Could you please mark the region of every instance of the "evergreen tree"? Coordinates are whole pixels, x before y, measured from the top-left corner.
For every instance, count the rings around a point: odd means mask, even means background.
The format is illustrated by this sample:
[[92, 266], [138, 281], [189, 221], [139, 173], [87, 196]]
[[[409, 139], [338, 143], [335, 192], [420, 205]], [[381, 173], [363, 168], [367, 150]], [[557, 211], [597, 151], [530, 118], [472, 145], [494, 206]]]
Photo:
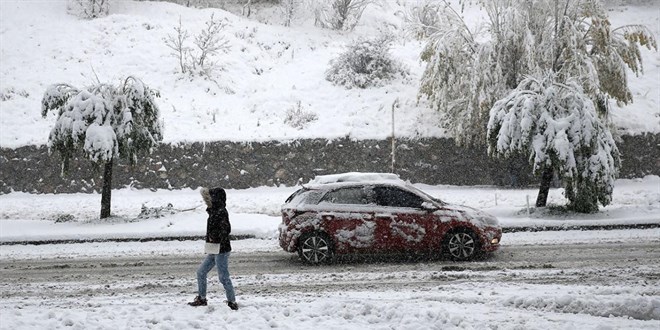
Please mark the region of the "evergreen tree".
[[159, 120], [159, 110], [154, 99], [159, 93], [150, 89], [140, 80], [134, 77], [128, 77], [119, 87], [108, 84], [100, 84], [83, 89], [79, 89], [67, 84], [54, 84], [47, 89], [42, 100], [42, 116], [46, 117], [49, 111], [56, 111], [57, 120], [49, 136], [48, 149], [57, 151], [61, 156], [64, 174], [68, 171], [70, 158], [79, 150], [95, 164], [104, 166], [103, 177], [101, 218], [110, 217], [113, 160], [120, 157], [128, 160], [131, 165], [135, 164], [140, 153], [152, 151], [162, 139], [162, 124]]
[[[610, 99], [625, 103], [633, 101], [627, 82], [627, 69], [636, 74], [642, 73], [641, 46], [657, 49], [656, 39], [645, 26], [629, 25], [615, 29], [611, 28], [606, 11], [597, 0], [572, 1], [568, 0], [477, 0], [488, 16], [486, 25], [471, 31], [458, 12], [445, 1], [437, 9], [438, 19], [431, 20], [414, 12], [409, 18], [415, 35], [430, 35], [421, 59], [428, 62], [421, 81], [420, 96], [425, 96], [434, 108], [442, 113], [447, 130], [461, 144], [488, 144], [491, 155], [508, 157], [516, 151], [528, 152], [536, 174], [542, 175], [537, 206], [545, 206], [550, 183], [555, 173], [561, 175], [572, 207], [580, 211], [597, 211], [597, 201], [605, 205], [611, 200], [611, 186], [618, 169], [618, 152], [606, 125]], [[552, 143], [565, 143], [565, 137], [572, 147], [554, 148]], [[571, 123], [568, 128], [551, 123]], [[423, 26], [424, 21], [431, 21], [435, 26]], [[572, 155], [554, 155], [560, 151]], [[528, 122], [521, 121], [526, 112]]]

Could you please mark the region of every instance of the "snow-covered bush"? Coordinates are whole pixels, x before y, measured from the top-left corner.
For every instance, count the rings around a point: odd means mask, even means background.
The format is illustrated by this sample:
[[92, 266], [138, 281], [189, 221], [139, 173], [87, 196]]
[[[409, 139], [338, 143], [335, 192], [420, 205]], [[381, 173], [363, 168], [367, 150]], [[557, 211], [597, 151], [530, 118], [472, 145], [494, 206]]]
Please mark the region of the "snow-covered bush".
[[76, 220], [75, 216], [71, 215], [73, 214], [61, 213], [63, 214], [56, 214], [54, 222], [57, 223], [61, 223], [72, 222]]
[[173, 29], [177, 32], [173, 35], [169, 34], [165, 39], [165, 43], [172, 51], [172, 55], [177, 59], [181, 72], [193, 75], [198, 75], [210, 77], [212, 73], [218, 67], [217, 62], [213, 61], [212, 57], [222, 52], [226, 52], [230, 47], [229, 42], [222, 33], [227, 24], [226, 19], [223, 21], [215, 19], [213, 13], [210, 18], [205, 23], [205, 28], [192, 38], [194, 47], [187, 46], [187, 41], [190, 36], [188, 32], [184, 29], [180, 17], [178, 26]]
[[104, 165], [101, 219], [110, 216], [110, 197], [113, 160], [118, 157], [126, 159], [132, 164], [136, 163], [138, 154], [151, 151], [162, 139], [162, 124], [159, 118], [159, 110], [154, 98], [160, 95], [145, 85], [142, 81], [134, 77], [129, 77], [120, 85], [100, 84], [83, 89], [79, 89], [67, 84], [55, 84], [48, 87], [42, 99], [42, 116], [46, 117], [51, 110], [57, 113], [57, 120], [49, 135], [48, 144], [49, 150], [56, 150], [61, 157], [64, 173], [68, 170], [69, 161], [77, 151], [80, 151], [95, 164]]
[[313, 112], [305, 110], [302, 105], [301, 101], [298, 101], [296, 106], [292, 107], [287, 110], [285, 118], [284, 123], [289, 125], [297, 129], [303, 129], [307, 125], [312, 122], [318, 120], [318, 115]]
[[109, 8], [110, 0], [68, 0], [67, 7], [67, 12], [75, 16], [87, 19], [92, 19], [107, 16], [109, 12]]
[[171, 203], [169, 203], [165, 206], [153, 207], [147, 207], [144, 203], [141, 207], [140, 213], [136, 218], [142, 220], [145, 219], [158, 219], [167, 216], [176, 214], [182, 211], [175, 209]]
[[22, 89], [18, 90], [12, 87], [9, 87], [2, 90], [0, 90], [0, 101], [7, 101], [12, 99], [18, 96], [25, 98], [29, 97], [29, 93], [26, 91]]
[[372, 86], [381, 86], [386, 82], [393, 79], [398, 75], [406, 75], [407, 72], [400, 63], [392, 58], [389, 51], [393, 39], [389, 36], [382, 36], [377, 38], [367, 39], [360, 39], [349, 45], [348, 49], [337, 58], [330, 62], [330, 67], [326, 72], [326, 79], [336, 85], [340, 85], [349, 88], [357, 87], [360, 88], [366, 88]]
[[315, 16], [316, 24], [322, 27], [337, 30], [343, 30], [348, 31], [353, 30], [358, 23], [366, 7], [377, 2], [376, 0], [312, 0], [312, 5]]

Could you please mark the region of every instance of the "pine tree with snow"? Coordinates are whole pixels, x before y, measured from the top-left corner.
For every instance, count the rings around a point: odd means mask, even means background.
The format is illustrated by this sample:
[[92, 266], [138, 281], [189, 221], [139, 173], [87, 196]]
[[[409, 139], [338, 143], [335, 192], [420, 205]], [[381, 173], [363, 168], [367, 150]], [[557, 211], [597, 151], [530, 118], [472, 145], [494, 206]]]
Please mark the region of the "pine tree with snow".
[[120, 86], [101, 84], [82, 89], [78, 89], [68, 84], [55, 84], [48, 87], [42, 99], [42, 116], [46, 117], [51, 110], [57, 113], [57, 120], [49, 135], [48, 144], [49, 150], [55, 150], [61, 155], [64, 174], [68, 171], [70, 158], [80, 151], [95, 164], [104, 166], [103, 175], [101, 218], [110, 217], [111, 201], [112, 173], [113, 161], [119, 157], [127, 159], [132, 166], [137, 162], [139, 154], [152, 151], [162, 139], [162, 124], [159, 120], [159, 110], [154, 98], [159, 96], [158, 92], [149, 88], [140, 80], [134, 77], [127, 77]]
[[[597, 0], [574, 1], [564, 0], [477, 0], [489, 17], [485, 25], [471, 31], [458, 12], [445, 1], [437, 9], [438, 19], [431, 20], [421, 15], [422, 11], [413, 11], [409, 18], [414, 36], [431, 35], [421, 58], [428, 62], [420, 85], [420, 96], [427, 98], [432, 106], [443, 114], [445, 127], [458, 143], [467, 145], [488, 143], [490, 155], [508, 157], [519, 151], [528, 153], [535, 172], [541, 176], [541, 187], [536, 205], [545, 207], [551, 180], [556, 172], [562, 177], [571, 206], [576, 210], [589, 212], [597, 210], [597, 202], [607, 206], [611, 198], [613, 181], [619, 168], [618, 151], [607, 129], [610, 99], [624, 103], [633, 102], [627, 82], [627, 69], [636, 74], [642, 73], [641, 47], [658, 50], [656, 39], [645, 26], [629, 25], [618, 28], [611, 27], [605, 10]], [[434, 26], [424, 26], [423, 21], [432, 21]]]

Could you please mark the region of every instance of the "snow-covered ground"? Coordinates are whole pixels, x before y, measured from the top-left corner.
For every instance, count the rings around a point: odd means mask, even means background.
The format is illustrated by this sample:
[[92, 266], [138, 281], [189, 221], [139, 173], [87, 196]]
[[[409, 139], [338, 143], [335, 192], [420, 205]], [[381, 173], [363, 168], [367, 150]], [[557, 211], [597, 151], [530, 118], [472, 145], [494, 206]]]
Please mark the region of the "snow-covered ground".
[[[251, 234], [260, 238], [233, 241], [230, 263], [241, 309], [235, 313], [222, 304], [223, 294], [213, 272], [210, 277], [210, 307], [194, 308], [185, 305], [195, 294], [194, 272], [203, 250], [203, 241], [106, 242], [0, 246], [0, 329], [217, 329], [486, 329], [658, 329], [660, 325], [660, 229], [582, 230], [505, 233], [500, 250], [489, 261], [455, 264], [447, 261], [385, 262], [358, 261], [327, 267], [303, 267], [294, 255], [281, 251], [275, 238], [280, 204], [296, 187], [264, 187], [228, 191], [228, 206], [234, 234]], [[0, 196], [0, 241], [203, 235], [206, 217], [198, 190], [164, 191], [126, 189], [113, 192], [113, 217], [109, 222], [97, 220], [101, 197], [97, 194], [39, 194], [13, 193]], [[573, 224], [607, 224], [660, 223], [660, 177], [650, 176], [643, 179], [617, 180], [612, 204], [593, 215], [556, 215], [534, 212], [527, 216], [526, 199], [535, 196], [535, 189], [499, 189], [494, 187], [416, 186], [447, 201], [481, 208], [498, 216], [504, 226], [523, 226]], [[138, 219], [142, 205], [154, 209], [171, 204], [175, 210], [193, 209], [153, 218]], [[551, 190], [550, 203], [565, 204], [560, 189]]]
[[[183, 305], [194, 293], [194, 270], [203, 246], [202, 241], [106, 242], [47, 245], [0, 245], [0, 329], [312, 329], [660, 329], [659, 229], [505, 233], [495, 260], [454, 267], [443, 262], [364, 264], [315, 268], [302, 267], [280, 249], [275, 238], [279, 218], [279, 206], [296, 187], [263, 187], [228, 191], [228, 207], [234, 235], [255, 235], [255, 239], [233, 241], [232, 268], [240, 272], [243, 260], [260, 268], [234, 274], [242, 309], [234, 313], [220, 303], [217, 280], [211, 285], [213, 303], [209, 307], [194, 309]], [[0, 5], [0, 148], [45, 144], [55, 117], [40, 118], [40, 102], [47, 85], [63, 81], [82, 88], [98, 80], [114, 83], [128, 75], [136, 75], [161, 92], [159, 103], [165, 127], [165, 142], [230, 140], [235, 141], [290, 140], [300, 138], [385, 138], [391, 133], [390, 107], [399, 98], [403, 109], [395, 114], [397, 137], [444, 137], [437, 114], [416, 101], [418, 84], [424, 66], [419, 60], [420, 42], [398, 40], [392, 47], [392, 55], [410, 69], [410, 76], [380, 88], [347, 90], [332, 85], [323, 78], [329, 62], [351, 41], [383, 29], [399, 35], [401, 21], [397, 13], [407, 1], [384, 1], [384, 8], [369, 7], [355, 32], [341, 33], [315, 28], [309, 21], [295, 22], [290, 29], [280, 25], [275, 11], [256, 14], [265, 24], [217, 9], [199, 10], [156, 1], [113, 1], [108, 18], [81, 20], [66, 14], [65, 0], [1, 0]], [[31, 194], [16, 192], [0, 196], [0, 242], [204, 235], [206, 217], [198, 190], [154, 191], [127, 188], [113, 191], [113, 219], [99, 221], [100, 198], [98, 194]], [[417, 185], [421, 189], [448, 202], [477, 207], [497, 216], [505, 227], [562, 225], [660, 223], [660, 177], [651, 176], [639, 180], [617, 180], [612, 204], [589, 216], [527, 210], [527, 199], [533, 205], [537, 190]], [[181, 19], [188, 32], [197, 33], [211, 14], [228, 22], [226, 35], [233, 47], [216, 59], [221, 68], [211, 80], [191, 79], [176, 72], [178, 64], [163, 41]], [[645, 76], [629, 76], [635, 103], [613, 107], [613, 121], [619, 131], [627, 134], [660, 133], [660, 54], [643, 49]], [[660, 10], [656, 1], [618, 1], [609, 9], [613, 26], [640, 22], [660, 36]], [[284, 123], [287, 112], [298, 105], [319, 117], [300, 130]], [[549, 202], [560, 206], [566, 202], [560, 189], [552, 189]], [[143, 205], [147, 211], [167, 208], [160, 216], [139, 217]], [[589, 248], [611, 250], [610, 259], [585, 250]], [[532, 258], [565, 258], [556, 263], [534, 262]], [[84, 263], [79, 271], [72, 262]]]
[[[185, 305], [195, 294], [194, 272], [203, 250], [203, 241], [99, 242], [88, 243], [0, 246], [0, 329], [314, 329], [596, 329], [660, 329], [660, 229], [582, 230], [505, 233], [500, 250], [490, 260], [456, 264], [447, 261], [391, 262], [359, 261], [325, 267], [303, 267], [293, 254], [283, 253], [274, 237], [279, 220], [279, 206], [296, 187], [263, 187], [228, 191], [228, 206], [234, 234], [251, 234], [260, 238], [234, 241], [230, 265], [240, 307], [236, 313], [222, 304], [223, 294], [213, 272], [210, 276], [210, 307], [194, 308]], [[0, 196], [0, 241], [194, 235], [203, 235], [206, 217], [198, 190], [170, 191], [135, 190], [128, 188], [113, 191], [114, 218], [109, 221], [96, 220], [101, 201], [99, 194], [39, 194], [13, 193]], [[534, 212], [527, 216], [526, 199], [535, 196], [535, 189], [499, 189], [495, 187], [416, 186], [446, 201], [480, 208], [497, 215], [505, 227], [568, 224], [622, 224], [645, 223], [660, 224], [660, 177], [650, 176], [643, 179], [616, 181], [612, 204], [593, 215], [556, 215]], [[161, 214], [160, 218], [138, 219], [142, 205], [154, 209], [170, 204], [174, 210], [193, 210]], [[560, 189], [551, 190], [550, 202], [565, 204]]]
[[[395, 114], [397, 137], [429, 137], [446, 136], [438, 121], [438, 115], [417, 99], [420, 77], [426, 65], [419, 60], [423, 43], [399, 38], [392, 46], [392, 56], [410, 70], [409, 76], [378, 88], [347, 90], [324, 80], [329, 61], [345, 50], [346, 45], [361, 36], [375, 36], [380, 30], [402, 36], [401, 14], [412, 1], [382, 1], [383, 5], [368, 7], [354, 32], [340, 33], [313, 27], [313, 15], [296, 22], [289, 28], [280, 25], [281, 15], [276, 8], [264, 9], [253, 15], [270, 24], [262, 23], [218, 9], [195, 9], [164, 2], [144, 1], [111, 1], [110, 16], [92, 20], [83, 20], [66, 14], [66, 0], [17, 1], [2, 0], [0, 6], [0, 148], [45, 144], [56, 119], [52, 114], [45, 119], [40, 117], [41, 99], [48, 85], [63, 82], [79, 87], [90, 85], [97, 80], [118, 84], [120, 79], [132, 74], [139, 77], [149, 86], [162, 92], [158, 101], [164, 123], [164, 142], [233, 140], [238, 141], [290, 140], [301, 138], [324, 138], [383, 139], [391, 134], [391, 106], [397, 98], [402, 106]], [[197, 34], [211, 15], [228, 23], [224, 35], [232, 46], [229, 51], [214, 58], [220, 67], [212, 76], [215, 81], [201, 78], [192, 79], [177, 72], [178, 63], [164, 41], [181, 19], [184, 28], [192, 35]], [[619, 131], [627, 134], [660, 133], [660, 53], [643, 49], [644, 75], [637, 77], [629, 72], [629, 82], [635, 102], [624, 106], [613, 105], [613, 120]], [[636, 5], [618, 2], [608, 10], [614, 27], [629, 24], [645, 24], [656, 36], [660, 35], [660, 12], [656, 1], [635, 1]], [[301, 129], [284, 123], [288, 112], [296, 108], [299, 102], [303, 112], [316, 115], [317, 119]], [[473, 8], [467, 7], [466, 20], [474, 26], [479, 21]]]

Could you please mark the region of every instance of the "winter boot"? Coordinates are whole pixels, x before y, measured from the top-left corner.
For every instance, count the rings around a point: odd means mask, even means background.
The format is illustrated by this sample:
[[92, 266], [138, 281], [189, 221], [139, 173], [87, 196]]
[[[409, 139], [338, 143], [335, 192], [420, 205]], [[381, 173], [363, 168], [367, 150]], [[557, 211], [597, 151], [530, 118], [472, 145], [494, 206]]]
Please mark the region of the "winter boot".
[[227, 302], [227, 306], [228, 305], [230, 309], [234, 310], [238, 310], [238, 304], [235, 302]]
[[189, 302], [188, 305], [196, 307], [199, 306], [207, 306], [207, 300], [200, 297], [201, 296], [196, 296], [193, 302]]

